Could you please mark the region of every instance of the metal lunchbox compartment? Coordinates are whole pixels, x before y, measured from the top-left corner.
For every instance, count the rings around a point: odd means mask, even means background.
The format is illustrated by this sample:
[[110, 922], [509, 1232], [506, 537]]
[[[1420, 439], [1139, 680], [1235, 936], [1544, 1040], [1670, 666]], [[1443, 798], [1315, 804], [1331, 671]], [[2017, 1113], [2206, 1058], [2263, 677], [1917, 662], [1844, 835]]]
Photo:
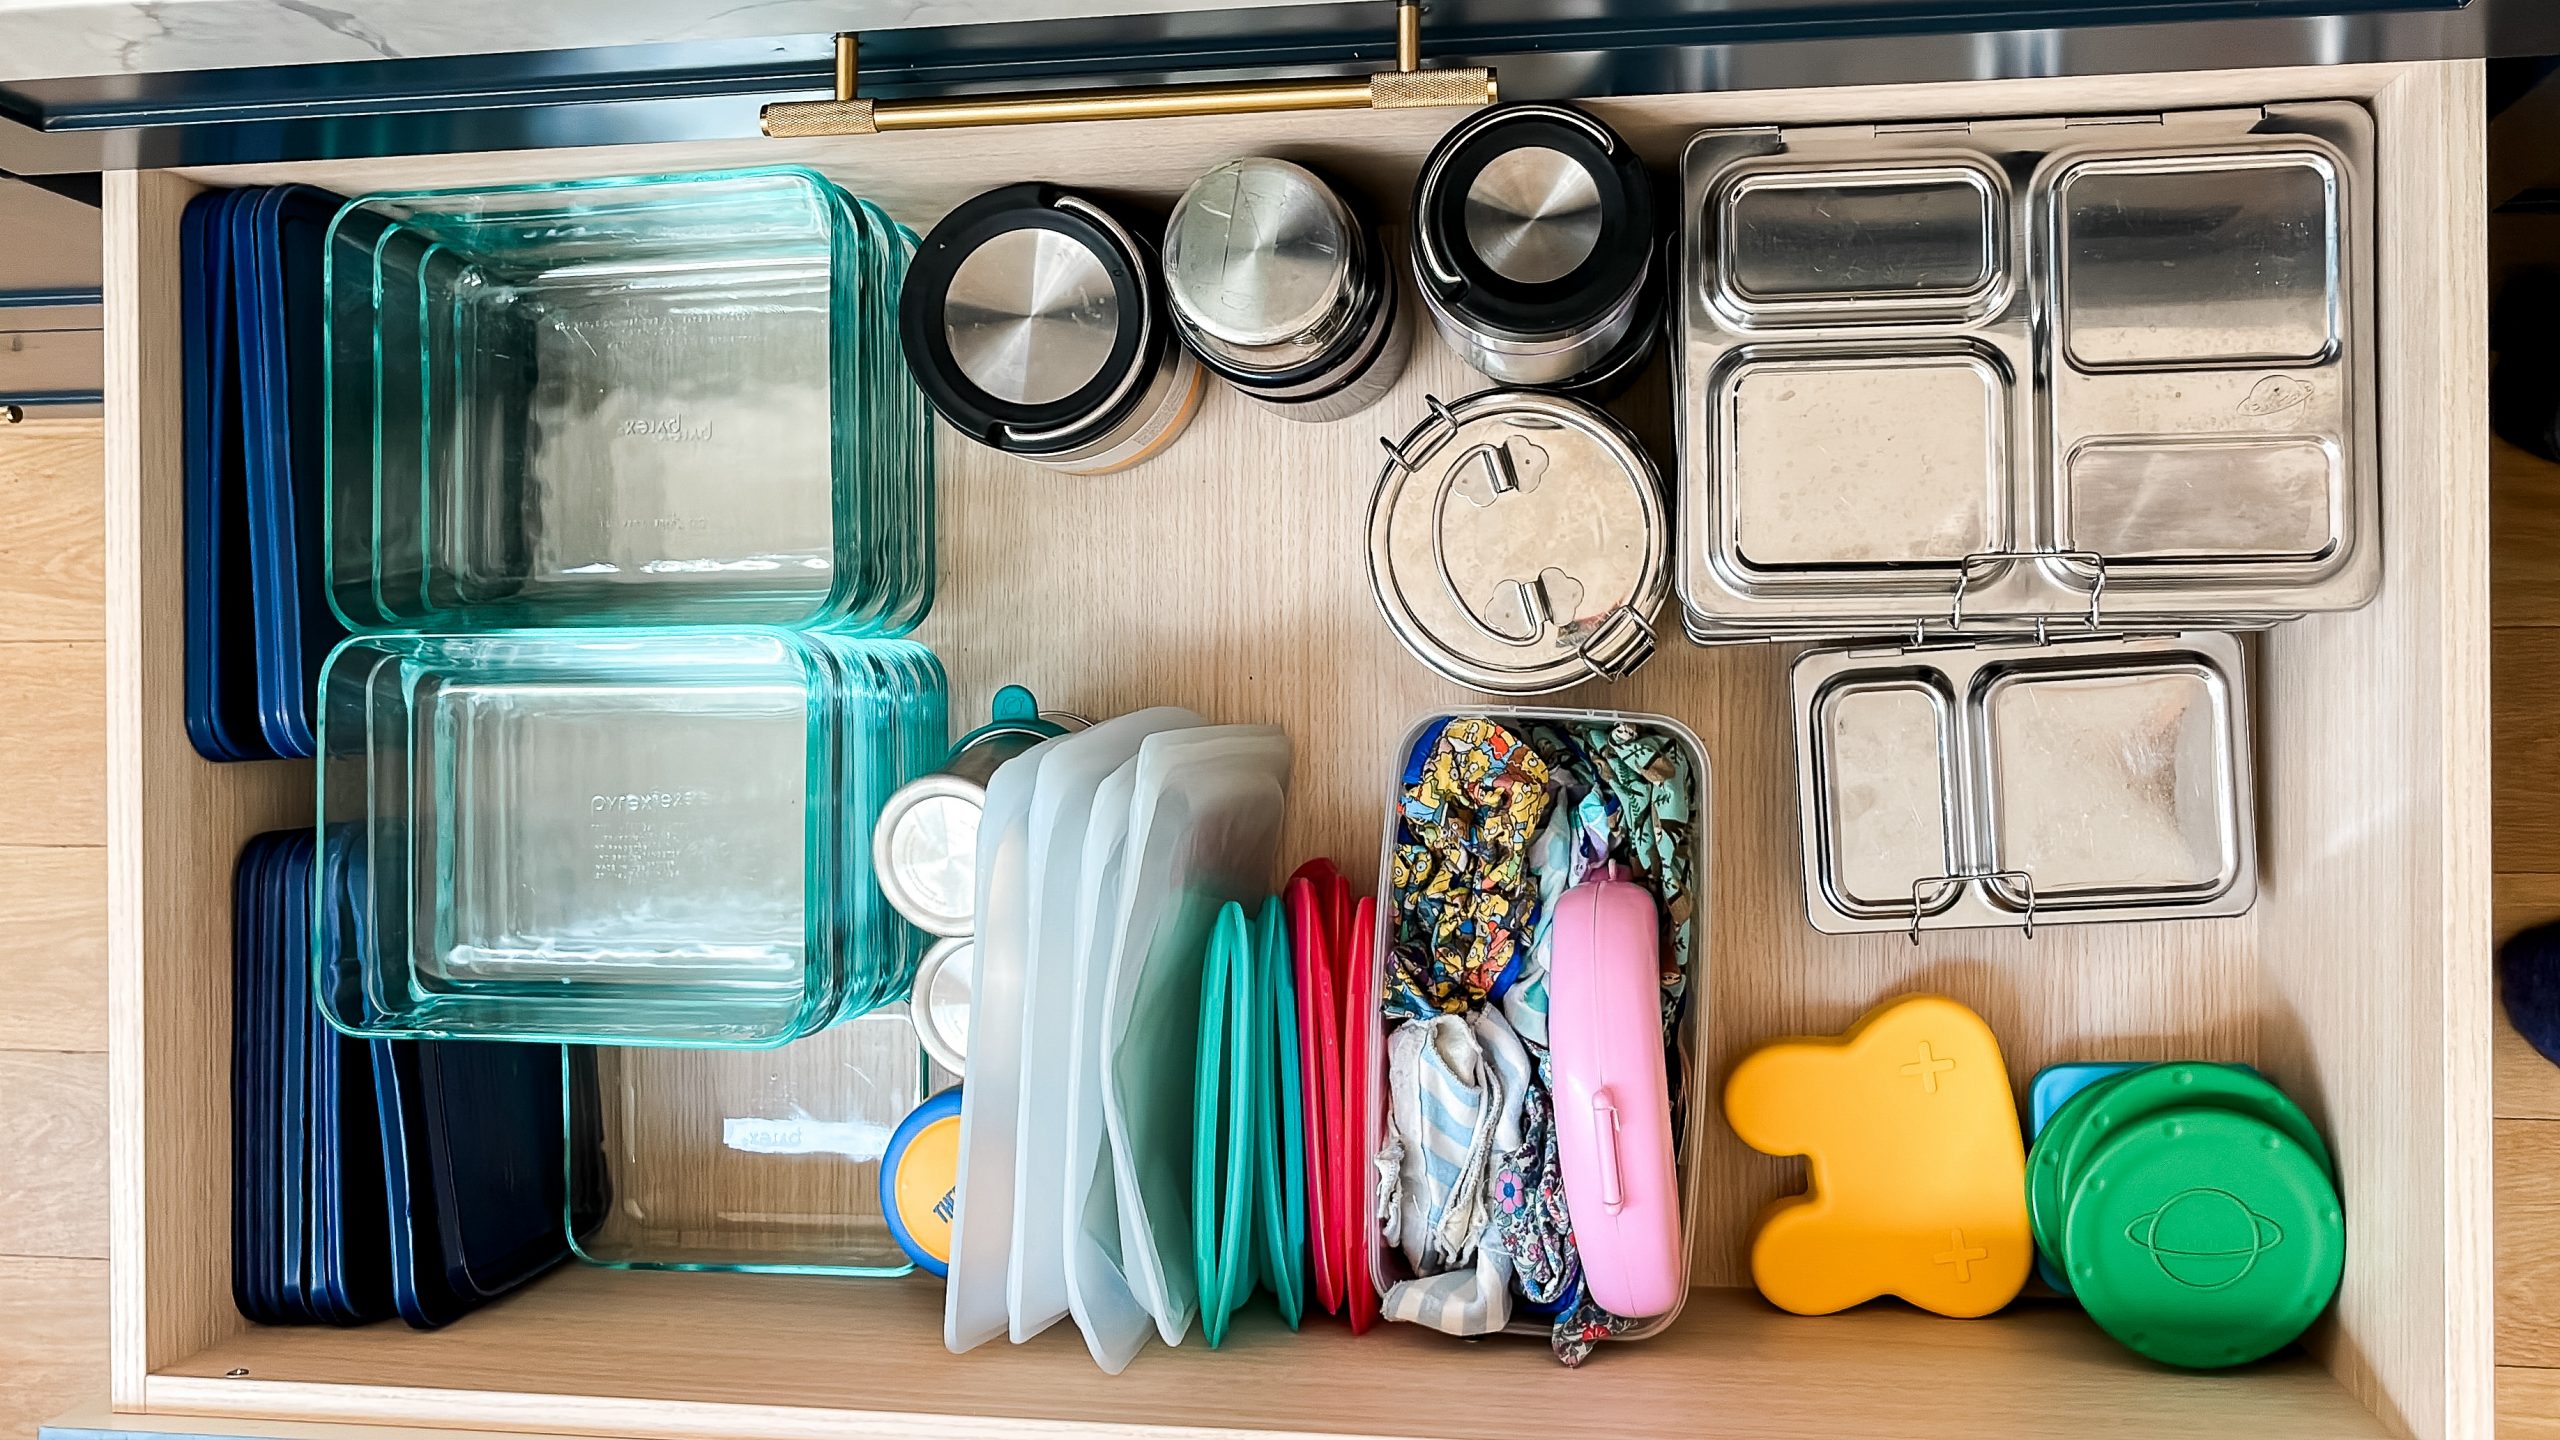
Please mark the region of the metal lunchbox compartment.
[[1808, 919], [1825, 933], [1972, 928], [2217, 917], [2246, 913], [2258, 893], [2252, 738], [2244, 649], [2235, 635], [2216, 631], [2055, 644], [1975, 644], [1808, 650], [1792, 668], [1799, 807]]
[[2373, 288], [2373, 120], [2361, 104], [2315, 102], [2139, 115], [1715, 130], [1693, 138], [1683, 158], [1684, 233], [1674, 358], [1682, 457], [1678, 578], [1691, 634], [1708, 642], [1777, 633], [1910, 633], [1916, 625], [2014, 634], [2044, 620], [2112, 630], [2243, 623], [2362, 606], [2380, 586], [2379, 454]]

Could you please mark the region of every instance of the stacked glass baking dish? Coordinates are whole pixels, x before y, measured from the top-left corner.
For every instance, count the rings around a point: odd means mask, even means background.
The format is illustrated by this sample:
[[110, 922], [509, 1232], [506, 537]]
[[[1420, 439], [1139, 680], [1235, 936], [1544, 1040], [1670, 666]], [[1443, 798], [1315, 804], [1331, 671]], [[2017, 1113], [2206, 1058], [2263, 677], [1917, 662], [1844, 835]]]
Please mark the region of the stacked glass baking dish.
[[2229, 916], [2249, 909], [2257, 889], [2246, 647], [2227, 632], [2367, 603], [2383, 584], [2371, 221], [2375, 185], [2371, 114], [2351, 102], [2314, 102], [2232, 110], [1704, 131], [1685, 150], [1676, 373], [1681, 458], [1677, 577], [1689, 633], [1700, 642], [1846, 640], [1798, 657], [1793, 686], [1807, 914], [1816, 929], [1838, 933]]
[[944, 675], [930, 651], [899, 639], [928, 609], [933, 583], [933, 431], [895, 348], [895, 295], [914, 237], [813, 171], [777, 169], [358, 198], [342, 208], [329, 232], [328, 568], [333, 603], [357, 634], [330, 656], [320, 682], [318, 810], [324, 857], [314, 932], [317, 990], [334, 1023], [357, 1035], [745, 1047], [777, 1046], [905, 996], [923, 940], [887, 905], [869, 868], [869, 831], [886, 795], [945, 751]]
[[895, 295], [915, 239], [882, 212], [803, 168], [362, 196], [339, 211], [328, 242], [329, 540], [332, 603], [357, 630], [705, 622], [822, 625], [852, 633], [902, 635], [922, 619], [934, 589], [932, 421], [896, 346]]

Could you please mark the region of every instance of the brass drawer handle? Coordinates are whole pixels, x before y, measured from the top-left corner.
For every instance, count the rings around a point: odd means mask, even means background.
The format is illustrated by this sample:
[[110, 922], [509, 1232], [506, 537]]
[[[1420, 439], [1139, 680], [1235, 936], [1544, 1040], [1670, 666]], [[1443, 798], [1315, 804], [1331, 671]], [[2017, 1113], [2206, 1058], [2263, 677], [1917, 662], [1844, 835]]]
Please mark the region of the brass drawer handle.
[[1389, 109], [1486, 105], [1499, 98], [1495, 72], [1481, 67], [1424, 70], [1419, 65], [1420, 7], [1418, 0], [1397, 0], [1397, 69], [1368, 76], [1055, 91], [1016, 95], [880, 101], [858, 98], [858, 38], [851, 32], [836, 35], [835, 99], [764, 105], [759, 119], [765, 135], [781, 138], [869, 134], [905, 130], [1042, 123], [1353, 109]]

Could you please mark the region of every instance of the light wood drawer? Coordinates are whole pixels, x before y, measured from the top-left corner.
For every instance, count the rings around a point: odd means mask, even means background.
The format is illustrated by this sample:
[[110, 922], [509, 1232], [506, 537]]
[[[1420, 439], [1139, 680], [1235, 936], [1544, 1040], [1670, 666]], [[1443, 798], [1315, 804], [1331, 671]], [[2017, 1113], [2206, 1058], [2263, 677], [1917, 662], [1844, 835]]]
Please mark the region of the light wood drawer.
[[[1028, 177], [1167, 196], [1209, 163], [1251, 150], [1315, 159], [1394, 197], [1449, 116], [1413, 111], [367, 161], [110, 177], [107, 189], [115, 1404], [219, 1430], [290, 1420], [656, 1436], [1115, 1433], [1478, 1436], [2051, 1434], [2487, 1436], [2490, 1426], [2487, 586], [2481, 68], [2455, 64], [1666, 97], [1596, 105], [1661, 161], [1704, 125], [2139, 110], [2316, 98], [2368, 98], [2376, 114], [2387, 585], [2369, 609], [2286, 625], [2257, 645], [2263, 898], [2233, 921], [1904, 938], [1817, 936], [1801, 914], [1782, 654], [1670, 647], [1632, 683], [1580, 701], [1676, 714], [1704, 735], [1715, 765], [1710, 1071], [1769, 1034], [1837, 1029], [1878, 996], [1941, 987], [1989, 1017], [2019, 1079], [2053, 1059], [2188, 1054], [2252, 1061], [2279, 1078], [2331, 1132], [2343, 1166], [2351, 1252], [2342, 1299], [2302, 1355], [2229, 1377], [2193, 1378], [2144, 1365], [2065, 1306], [2026, 1304], [1990, 1321], [1950, 1322], [1886, 1306], [1817, 1321], [1778, 1315], [1748, 1291], [1742, 1247], [1751, 1214], [1800, 1178], [1712, 1127], [1696, 1297], [1671, 1333], [1565, 1373], [1533, 1347], [1249, 1323], [1225, 1351], [1154, 1349], [1117, 1380], [1097, 1373], [1070, 1331], [953, 1358], [942, 1351], [935, 1284], [571, 1269], [444, 1332], [253, 1328], [233, 1312], [228, 1285], [228, 874], [244, 836], [309, 818], [303, 766], [208, 766], [187, 749], [181, 710], [178, 214], [198, 186], [303, 179], [339, 190], [809, 161], [921, 227], [978, 188]], [[1392, 738], [1425, 708], [1466, 703], [1397, 649], [1368, 598], [1361, 527], [1380, 434], [1479, 384], [1431, 338], [1385, 408], [1329, 427], [1292, 426], [1223, 393], [1167, 456], [1122, 477], [1064, 479], [945, 438], [941, 602], [923, 635], [947, 659], [961, 716], [1009, 680], [1088, 714], [1177, 701], [1222, 719], [1284, 722], [1302, 747], [1287, 850], [1367, 865]]]

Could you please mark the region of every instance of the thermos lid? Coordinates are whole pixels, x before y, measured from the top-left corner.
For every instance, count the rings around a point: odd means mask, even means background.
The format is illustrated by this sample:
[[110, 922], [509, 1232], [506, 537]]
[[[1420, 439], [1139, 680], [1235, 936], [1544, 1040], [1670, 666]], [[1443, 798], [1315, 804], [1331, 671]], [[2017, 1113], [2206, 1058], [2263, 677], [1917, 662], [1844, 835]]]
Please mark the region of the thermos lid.
[[1567, 396], [1496, 388], [1447, 404], [1431, 397], [1432, 415], [1389, 449], [1370, 507], [1370, 571], [1377, 601], [1398, 638], [1423, 662], [1459, 684], [1499, 694], [1542, 694], [1595, 678], [1614, 680], [1632, 672], [1654, 650], [1653, 622], [1668, 592], [1668, 524], [1658, 474], [1638, 443], [1604, 412]]
[[894, 1239], [920, 1269], [937, 1276], [947, 1276], [956, 1203], [963, 1104], [962, 1087], [953, 1087], [928, 1098], [907, 1115], [892, 1135], [881, 1164], [878, 1183], [881, 1212]]
[[1524, 285], [1545, 284], [1565, 277], [1585, 262], [1598, 247], [1602, 219], [1599, 189], [1590, 169], [1562, 150], [1530, 143], [1496, 154], [1472, 179], [1461, 200], [1463, 230], [1473, 254], [1500, 278]]
[[1599, 325], [1618, 312], [1652, 274], [1657, 236], [1651, 177], [1634, 151], [1606, 125], [1579, 109], [1559, 103], [1503, 105], [1475, 113], [1446, 133], [1427, 159], [1413, 196], [1413, 239], [1416, 276], [1437, 307], [1466, 323], [1513, 336], [1562, 336]]
[[1119, 328], [1122, 300], [1101, 255], [1062, 231], [1028, 226], [994, 234], [960, 260], [950, 280], [943, 311], [944, 338], [961, 373], [992, 397], [1020, 405], [1045, 405], [1061, 400], [1092, 380], [1108, 363]]
[[953, 427], [982, 443], [1032, 456], [1073, 450], [1120, 421], [1138, 404], [1170, 343], [1152, 256], [1144, 242], [1094, 202], [1049, 185], [1028, 182], [983, 193], [952, 211], [920, 242], [900, 291], [899, 328], [902, 351], [920, 389]]
[[884, 898], [911, 923], [930, 934], [949, 937], [971, 934], [975, 921], [977, 835], [986, 797], [982, 780], [939, 771], [908, 783], [885, 800], [872, 834], [875, 878]]
[[1353, 213], [1323, 179], [1296, 164], [1265, 157], [1248, 157], [1224, 163], [1194, 181], [1174, 207], [1164, 238], [1163, 259], [1170, 302], [1177, 321], [1209, 358], [1257, 371], [1281, 371], [1305, 363], [1332, 346], [1350, 326], [1361, 301], [1362, 240]]

